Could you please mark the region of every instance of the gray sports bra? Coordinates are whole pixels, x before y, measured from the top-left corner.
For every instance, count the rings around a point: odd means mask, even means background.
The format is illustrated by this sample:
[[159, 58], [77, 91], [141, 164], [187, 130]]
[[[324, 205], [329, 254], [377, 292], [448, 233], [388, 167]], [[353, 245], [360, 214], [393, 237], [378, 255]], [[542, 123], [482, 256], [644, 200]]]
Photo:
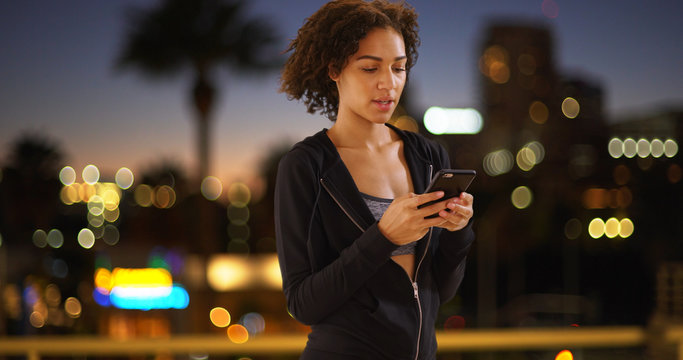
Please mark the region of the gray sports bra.
[[[361, 192], [361, 195], [376, 220], [379, 220], [393, 200], [381, 198], [366, 194]], [[415, 250], [416, 242], [411, 242], [411, 243], [403, 245], [396, 249], [392, 252], [391, 256], [397, 255], [414, 254]]]

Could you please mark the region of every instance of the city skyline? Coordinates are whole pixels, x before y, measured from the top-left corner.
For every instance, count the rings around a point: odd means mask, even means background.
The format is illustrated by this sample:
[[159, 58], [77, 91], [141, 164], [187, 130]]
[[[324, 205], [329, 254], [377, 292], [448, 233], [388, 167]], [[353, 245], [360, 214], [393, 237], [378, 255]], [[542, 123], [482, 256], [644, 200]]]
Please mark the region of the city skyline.
[[[79, 172], [87, 164], [97, 165], [108, 178], [120, 167], [129, 167], [135, 171], [157, 165], [162, 158], [177, 161], [189, 172], [195, 169], [194, 118], [186, 96], [190, 83], [187, 73], [165, 81], [150, 81], [134, 72], [114, 72], [113, 63], [125, 35], [125, 8], [153, 6], [145, 1], [103, 2], [72, 1], [60, 4], [43, 1], [1, 4], [0, 46], [9, 50], [0, 55], [0, 72], [4, 81], [0, 86], [0, 164], [5, 165], [12, 142], [25, 132], [36, 132], [56, 141], [66, 155], [66, 162]], [[586, 77], [604, 87], [607, 120], [611, 121], [633, 113], [653, 111], [662, 106], [680, 105], [683, 92], [683, 70], [676, 63], [683, 53], [674, 36], [683, 28], [675, 17], [681, 6], [671, 2], [654, 7], [639, 1], [612, 2], [599, 4], [582, 1], [569, 3], [557, 2], [558, 15], [543, 12], [543, 1], [525, 1], [512, 4], [502, 1], [447, 3], [432, 1], [412, 1], [420, 16], [421, 38], [420, 57], [411, 75], [413, 101], [420, 110], [433, 105], [451, 107], [479, 107], [477, 63], [482, 33], [490, 22], [530, 23], [548, 27], [553, 35], [556, 65], [561, 75]], [[211, 173], [226, 182], [251, 179], [270, 150], [281, 144], [290, 144], [322, 128], [332, 126], [328, 120], [318, 115], [307, 115], [303, 104], [289, 101], [278, 91], [278, 70], [261, 77], [242, 77], [227, 70], [218, 75], [220, 98], [214, 120]], [[305, 18], [318, 9], [322, 2], [309, 0], [284, 3], [262, 0], [247, 2], [248, 13], [270, 19], [281, 36], [277, 51], [283, 50]]]

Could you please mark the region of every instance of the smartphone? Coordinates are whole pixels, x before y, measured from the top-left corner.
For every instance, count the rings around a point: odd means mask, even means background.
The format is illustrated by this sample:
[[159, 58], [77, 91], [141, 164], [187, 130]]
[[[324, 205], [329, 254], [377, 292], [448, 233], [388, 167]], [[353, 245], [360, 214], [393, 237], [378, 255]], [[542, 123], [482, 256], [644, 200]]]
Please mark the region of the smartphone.
[[[437, 200], [423, 204], [419, 208], [426, 206], [448, 199], [459, 196], [461, 192], [466, 191], [476, 175], [476, 170], [454, 169], [441, 169], [433, 177], [425, 193], [437, 191], [444, 191], [444, 196]], [[427, 217], [428, 218], [433, 218], [438, 216], [438, 214], [434, 214]]]

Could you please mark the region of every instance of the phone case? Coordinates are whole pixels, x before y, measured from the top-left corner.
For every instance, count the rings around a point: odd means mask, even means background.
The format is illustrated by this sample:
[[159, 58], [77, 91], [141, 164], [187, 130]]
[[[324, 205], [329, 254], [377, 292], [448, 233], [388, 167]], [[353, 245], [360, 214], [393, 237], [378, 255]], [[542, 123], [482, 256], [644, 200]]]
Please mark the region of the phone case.
[[[423, 204], [418, 208], [421, 208], [450, 198], [459, 196], [461, 192], [466, 191], [476, 175], [476, 170], [452, 169], [441, 169], [436, 173], [427, 189], [425, 193], [437, 191], [444, 191], [444, 197], [434, 201]], [[428, 218], [432, 218], [439, 215], [435, 214], [427, 217]]]

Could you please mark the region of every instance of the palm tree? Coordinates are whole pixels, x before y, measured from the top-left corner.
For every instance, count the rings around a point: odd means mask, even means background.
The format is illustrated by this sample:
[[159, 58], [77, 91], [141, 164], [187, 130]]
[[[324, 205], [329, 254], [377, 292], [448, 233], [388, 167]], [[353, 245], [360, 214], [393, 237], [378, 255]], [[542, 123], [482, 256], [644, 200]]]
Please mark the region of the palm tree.
[[209, 174], [209, 142], [211, 115], [217, 90], [213, 73], [220, 64], [246, 71], [273, 69], [278, 63], [275, 56], [268, 54], [268, 46], [276, 42], [275, 32], [268, 22], [258, 18], [245, 19], [243, 13], [243, 2], [239, 0], [165, 0], [156, 8], [148, 10], [135, 9], [128, 14], [130, 29], [126, 36], [124, 45], [116, 63], [118, 69], [133, 67], [152, 77], [159, 77], [175, 75], [188, 69], [194, 74], [194, 81], [190, 94], [197, 116], [198, 131], [199, 181]]

